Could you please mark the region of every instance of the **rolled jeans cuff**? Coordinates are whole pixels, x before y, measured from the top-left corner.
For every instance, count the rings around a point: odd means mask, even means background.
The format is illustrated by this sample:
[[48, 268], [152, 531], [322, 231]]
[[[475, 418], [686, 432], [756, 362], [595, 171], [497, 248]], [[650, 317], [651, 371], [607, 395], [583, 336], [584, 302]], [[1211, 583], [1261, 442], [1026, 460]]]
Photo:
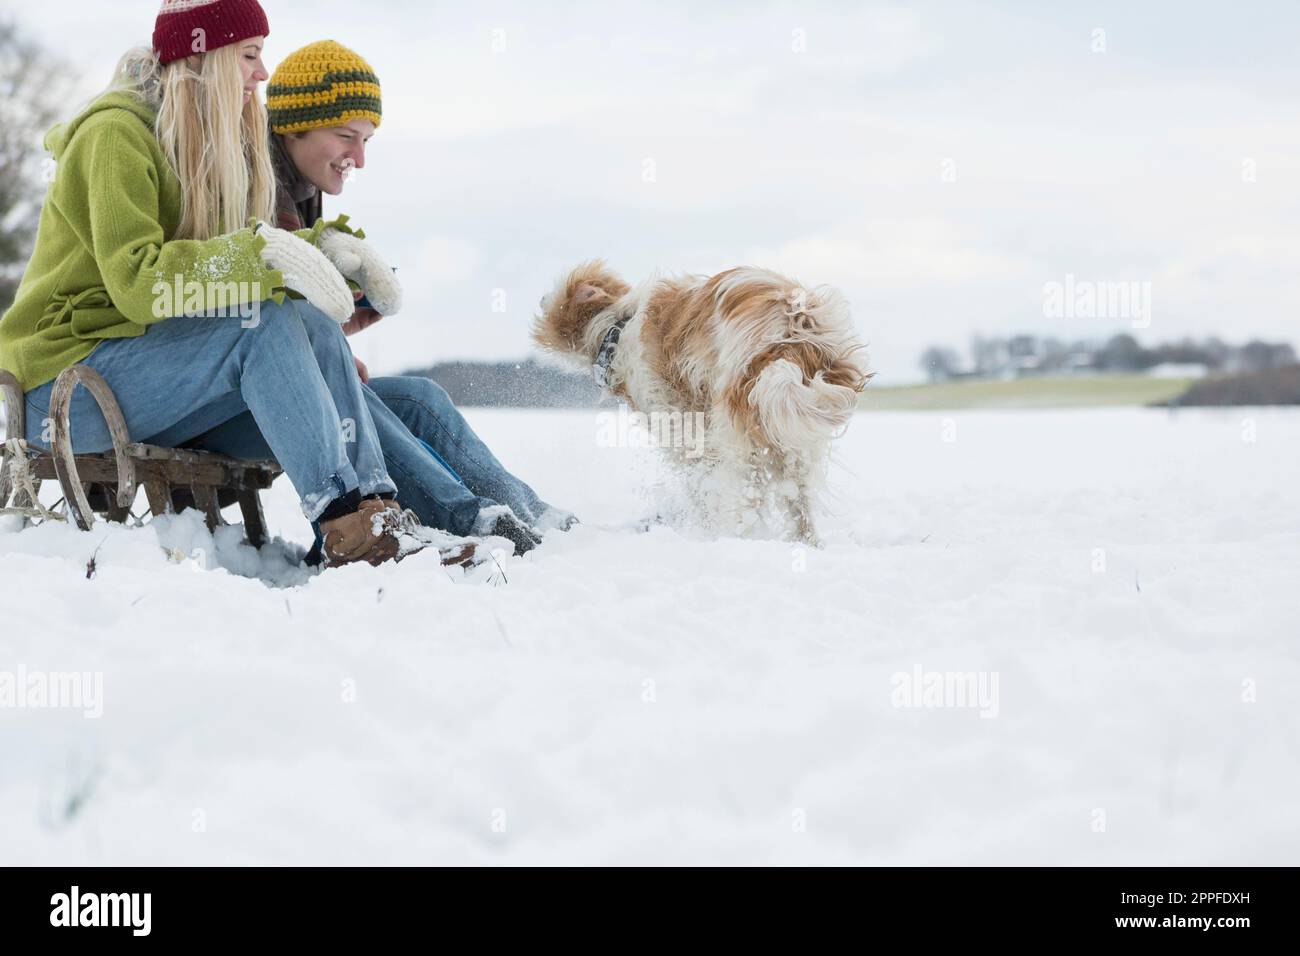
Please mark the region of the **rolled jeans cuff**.
[[364, 497], [377, 494], [397, 495], [397, 490], [396, 486], [386, 473], [375, 471], [359, 482], [359, 492]]
[[348, 467], [330, 476], [315, 489], [302, 495], [301, 500], [302, 512], [309, 522], [315, 522], [333, 500], [358, 487], [356, 475], [352, 468]]

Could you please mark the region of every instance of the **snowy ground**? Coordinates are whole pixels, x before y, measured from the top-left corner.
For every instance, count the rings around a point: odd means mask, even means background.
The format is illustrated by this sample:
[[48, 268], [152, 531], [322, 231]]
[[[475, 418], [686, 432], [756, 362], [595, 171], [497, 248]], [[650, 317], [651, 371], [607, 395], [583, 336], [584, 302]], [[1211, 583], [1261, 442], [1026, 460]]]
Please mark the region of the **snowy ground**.
[[[663, 528], [634, 533], [651, 451], [596, 446], [593, 413], [471, 411], [470, 418], [509, 465], [587, 522], [496, 574], [457, 579], [420, 555], [394, 567], [350, 567], [305, 579], [271, 549], [262, 561], [223, 534], [215, 544], [189, 515], [143, 529], [42, 527], [0, 535], [0, 671], [102, 673], [101, 718], [73, 709], [0, 709], [0, 863], [860, 863], [1297, 864], [1300, 853], [1295, 811], [1300, 776], [1300, 581], [1300, 412], [1274, 410], [1114, 411], [861, 414], [840, 446], [837, 514], [822, 520], [826, 548], [808, 553], [778, 542], [704, 541]], [[972, 706], [900, 706], [915, 672], [925, 682], [969, 671], [988, 694]], [[267, 499], [274, 532], [302, 547], [310, 535], [283, 480]]]

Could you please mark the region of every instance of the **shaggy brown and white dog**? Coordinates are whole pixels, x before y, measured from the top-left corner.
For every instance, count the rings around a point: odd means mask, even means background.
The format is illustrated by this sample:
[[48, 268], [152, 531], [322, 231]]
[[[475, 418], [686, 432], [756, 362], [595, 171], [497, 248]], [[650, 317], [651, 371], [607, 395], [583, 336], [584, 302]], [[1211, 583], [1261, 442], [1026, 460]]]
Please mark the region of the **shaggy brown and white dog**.
[[665, 442], [671, 460], [696, 476], [690, 495], [698, 509], [694, 517], [719, 534], [744, 534], [761, 529], [814, 542], [813, 507], [829, 454], [830, 442], [849, 424], [870, 374], [844, 298], [827, 287], [810, 290], [772, 271], [739, 267], [716, 275], [652, 279], [633, 289], [597, 259], [574, 268], [543, 300], [532, 338], [542, 348], [595, 371], [597, 383], [641, 414], [662, 413], [685, 432], [693, 420], [704, 423], [702, 455], [679, 440]]

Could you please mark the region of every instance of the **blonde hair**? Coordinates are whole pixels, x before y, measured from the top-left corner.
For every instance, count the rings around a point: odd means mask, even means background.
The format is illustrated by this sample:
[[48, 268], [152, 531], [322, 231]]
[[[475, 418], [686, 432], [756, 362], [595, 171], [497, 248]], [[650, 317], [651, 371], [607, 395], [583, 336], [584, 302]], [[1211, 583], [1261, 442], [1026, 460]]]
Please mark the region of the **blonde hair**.
[[269, 152], [267, 108], [256, 93], [244, 104], [238, 45], [230, 44], [202, 55], [197, 68], [190, 66], [187, 58], [160, 65], [156, 51], [141, 47], [127, 52], [118, 64], [110, 90], [128, 91], [156, 110], [155, 136], [181, 186], [182, 215], [173, 238], [205, 240], [243, 228], [251, 217], [273, 221], [275, 205], [275, 178]]

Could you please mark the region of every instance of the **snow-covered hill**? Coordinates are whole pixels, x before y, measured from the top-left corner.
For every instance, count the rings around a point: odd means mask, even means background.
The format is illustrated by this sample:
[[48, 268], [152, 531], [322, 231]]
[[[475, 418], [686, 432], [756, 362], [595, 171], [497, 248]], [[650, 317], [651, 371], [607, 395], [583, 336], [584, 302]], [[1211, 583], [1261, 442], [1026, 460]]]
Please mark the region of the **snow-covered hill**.
[[[469, 417], [510, 466], [586, 523], [528, 555], [461, 577], [424, 556], [376, 569], [361, 565], [309, 576], [291, 564], [310, 538], [286, 481], [266, 498], [275, 543], [259, 558], [228, 528], [213, 541], [192, 513], [133, 530], [101, 524], [89, 535], [54, 524], [0, 535], [0, 674], [98, 674], [102, 693], [92, 708], [0, 708], [0, 863], [530, 863], [553, 862], [1286, 864], [1300, 857], [1294, 810], [1300, 775], [1300, 587], [1300, 412], [1241, 408], [1229, 412], [1115, 411], [861, 414], [841, 443], [835, 514], [822, 520], [825, 549], [810, 552], [781, 542], [708, 541], [665, 528], [634, 532], [653, 452], [600, 446], [595, 412], [471, 411]], [[950, 706], [927, 707], [937, 686]], [[978, 694], [956, 707], [959, 684]]]

